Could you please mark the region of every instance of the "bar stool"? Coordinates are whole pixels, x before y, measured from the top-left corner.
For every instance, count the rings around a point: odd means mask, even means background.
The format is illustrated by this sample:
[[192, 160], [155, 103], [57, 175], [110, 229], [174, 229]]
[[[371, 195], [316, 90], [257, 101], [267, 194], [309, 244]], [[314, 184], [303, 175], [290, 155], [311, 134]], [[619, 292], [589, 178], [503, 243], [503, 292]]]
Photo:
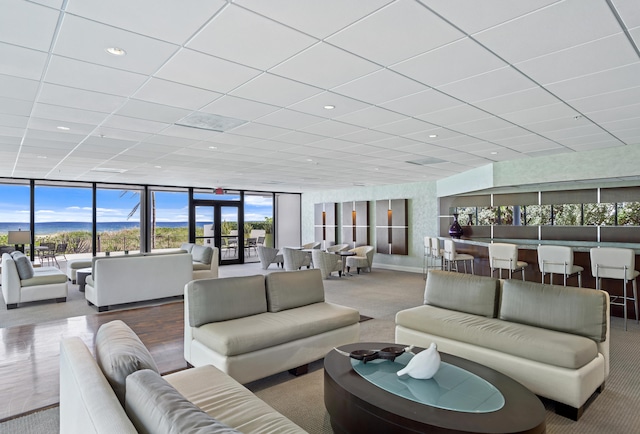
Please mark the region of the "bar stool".
[[511, 279], [513, 272], [521, 272], [523, 282], [525, 279], [524, 269], [528, 266], [528, 263], [518, 260], [518, 250], [516, 244], [498, 243], [491, 243], [489, 246], [489, 258], [492, 277], [496, 268], [499, 272], [499, 278], [502, 278], [502, 270], [505, 269], [509, 270], [509, 279]]
[[423, 276], [426, 281], [428, 269], [430, 268], [431, 252], [431, 238], [425, 235], [424, 240], [424, 250], [423, 255], [424, 253], [423, 262]]
[[430, 241], [431, 251], [431, 256], [433, 263], [434, 269], [439, 259], [440, 261], [440, 269], [444, 269], [443, 251], [440, 247], [440, 240], [436, 237], [431, 237], [431, 243]]
[[471, 265], [471, 273], [474, 274], [474, 256], [467, 254], [457, 253], [455, 247], [455, 243], [449, 239], [444, 239], [444, 253], [443, 257], [447, 262], [448, 271], [451, 271], [451, 264], [453, 261], [457, 272], [458, 270], [458, 262], [462, 261], [464, 265], [465, 269], [465, 275], [467, 272], [466, 261], [470, 261]]
[[[616, 305], [623, 306], [625, 331], [627, 330], [627, 301], [633, 301], [635, 309], [636, 323], [639, 323], [638, 312], [637, 283], [636, 279], [640, 273], [635, 270], [635, 252], [631, 249], [604, 247], [599, 248], [590, 248], [591, 269], [592, 275], [596, 280], [596, 289], [600, 289], [601, 281], [602, 278], [621, 279], [624, 283], [622, 296], [611, 296], [610, 305]], [[627, 297], [627, 282], [632, 281], [633, 297]], [[622, 297], [621, 302], [614, 301]]]
[[574, 265], [574, 255], [572, 247], [562, 246], [540, 245], [537, 250], [539, 269], [542, 274], [542, 283], [544, 283], [546, 274], [550, 273], [550, 285], [553, 281], [553, 274], [562, 274], [564, 277], [564, 286], [567, 286], [567, 279], [573, 275], [577, 275], [578, 287], [581, 287], [581, 273], [584, 269], [583, 267]]

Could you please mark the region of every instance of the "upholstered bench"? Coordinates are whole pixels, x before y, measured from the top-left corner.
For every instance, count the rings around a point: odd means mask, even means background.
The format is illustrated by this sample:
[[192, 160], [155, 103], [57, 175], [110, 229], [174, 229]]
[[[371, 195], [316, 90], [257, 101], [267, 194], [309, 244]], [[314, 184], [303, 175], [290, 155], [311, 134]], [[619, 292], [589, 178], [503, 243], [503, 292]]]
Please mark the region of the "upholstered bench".
[[77, 270], [84, 268], [92, 267], [92, 258], [88, 258], [84, 259], [75, 259], [67, 261], [67, 265], [66, 274], [69, 280], [71, 280], [73, 284], [76, 284], [77, 278]]
[[8, 309], [16, 308], [21, 303], [42, 300], [54, 299], [59, 302], [65, 302], [68, 293], [67, 282], [67, 276], [56, 267], [40, 267], [34, 268], [30, 260], [22, 253], [17, 251], [10, 254], [6, 253], [2, 254], [2, 293]]

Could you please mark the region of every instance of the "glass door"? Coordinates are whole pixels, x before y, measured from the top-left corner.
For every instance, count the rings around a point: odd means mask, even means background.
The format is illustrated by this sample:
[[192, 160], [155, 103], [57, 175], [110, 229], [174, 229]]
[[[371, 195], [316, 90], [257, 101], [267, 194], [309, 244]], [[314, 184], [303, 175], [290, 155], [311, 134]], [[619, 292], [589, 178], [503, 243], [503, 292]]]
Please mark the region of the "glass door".
[[244, 245], [243, 240], [243, 234], [239, 227], [240, 207], [238, 203], [226, 204], [218, 203], [211, 201], [198, 200], [194, 201], [195, 229], [194, 239], [196, 244], [215, 246], [219, 248], [220, 256], [220, 264], [224, 264], [241, 263]]

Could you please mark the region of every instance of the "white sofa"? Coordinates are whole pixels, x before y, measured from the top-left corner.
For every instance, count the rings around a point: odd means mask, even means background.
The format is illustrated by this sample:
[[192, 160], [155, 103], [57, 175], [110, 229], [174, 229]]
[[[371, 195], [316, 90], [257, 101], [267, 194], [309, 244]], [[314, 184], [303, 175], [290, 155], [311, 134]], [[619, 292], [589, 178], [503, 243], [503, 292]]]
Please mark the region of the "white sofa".
[[7, 309], [13, 309], [22, 303], [43, 300], [54, 299], [58, 302], [65, 302], [68, 294], [67, 279], [65, 274], [55, 267], [42, 267], [34, 268], [28, 258], [20, 252], [14, 252], [10, 254], [5, 252], [2, 256], [2, 292]]
[[428, 274], [425, 292], [424, 305], [398, 312], [396, 316], [396, 343], [427, 347], [434, 341], [440, 351], [475, 361], [499, 371], [521, 383], [536, 394], [556, 401], [556, 412], [576, 420], [580, 417], [589, 398], [597, 391], [601, 391], [609, 374], [609, 297], [606, 291], [509, 280], [432, 270]]
[[95, 305], [100, 312], [108, 310], [109, 306], [127, 303], [158, 299], [183, 295], [185, 284], [193, 279], [192, 258], [191, 254], [184, 252], [179, 253], [161, 254], [129, 255], [104, 257], [93, 257], [92, 275], [86, 278], [85, 297], [90, 304]]
[[294, 272], [276, 272], [266, 275], [197, 280], [188, 283], [185, 288], [185, 332], [184, 351], [185, 359], [193, 366], [212, 364], [241, 383], [246, 383], [294, 368], [296, 374], [305, 373], [308, 363], [323, 358], [333, 347], [359, 341], [359, 312], [354, 309], [325, 302], [323, 282], [320, 271], [314, 269]]
[[96, 359], [78, 336], [62, 339], [60, 346], [60, 432], [66, 434], [116, 433], [121, 434], [148, 433], [159, 434], [184, 432], [231, 433], [304, 433], [305, 431], [268, 405], [232, 378], [210, 365], [160, 376], [153, 357], [132, 330], [123, 321], [114, 321], [102, 325], [96, 336]]

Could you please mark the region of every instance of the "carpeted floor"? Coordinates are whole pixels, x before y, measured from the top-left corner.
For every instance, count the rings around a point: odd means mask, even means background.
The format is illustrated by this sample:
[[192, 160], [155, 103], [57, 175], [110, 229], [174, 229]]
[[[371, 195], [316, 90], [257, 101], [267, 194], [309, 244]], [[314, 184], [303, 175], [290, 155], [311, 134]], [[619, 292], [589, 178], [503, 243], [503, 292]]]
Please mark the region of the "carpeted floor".
[[[547, 410], [547, 433], [570, 434], [623, 434], [639, 432], [640, 414], [636, 409], [640, 408], [640, 327], [634, 322], [629, 322], [629, 331], [625, 332], [621, 318], [613, 318], [611, 330], [611, 372], [604, 391], [591, 404], [578, 423], [555, 415], [552, 402], [543, 401]], [[375, 269], [374, 272], [341, 279], [335, 278], [325, 281], [326, 301], [358, 308], [362, 315], [374, 318], [361, 323], [361, 341], [394, 341], [394, 314], [399, 310], [421, 304], [425, 282], [420, 274], [406, 273]], [[322, 360], [311, 364], [309, 374], [298, 377], [283, 373], [253, 382], [247, 385], [255, 394], [310, 433], [331, 433], [330, 422], [323, 403], [323, 377]], [[53, 408], [0, 424], [0, 433], [18, 433], [22, 434], [58, 432], [58, 408]], [[222, 267], [222, 276], [257, 274], [263, 272], [257, 265]]]

